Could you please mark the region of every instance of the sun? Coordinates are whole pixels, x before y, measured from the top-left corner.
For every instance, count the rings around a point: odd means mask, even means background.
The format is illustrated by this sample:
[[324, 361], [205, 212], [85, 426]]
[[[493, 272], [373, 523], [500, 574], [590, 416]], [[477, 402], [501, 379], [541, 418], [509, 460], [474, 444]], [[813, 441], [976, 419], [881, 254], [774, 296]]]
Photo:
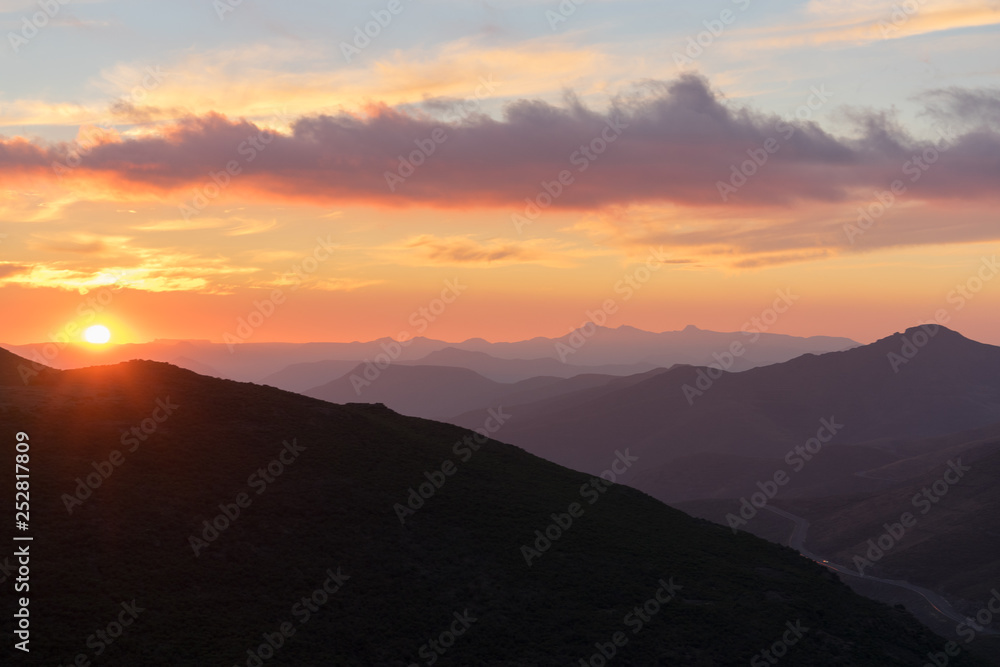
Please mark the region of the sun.
[[84, 335], [85, 340], [90, 343], [99, 345], [107, 343], [111, 337], [111, 332], [105, 325], [93, 325], [85, 330]]

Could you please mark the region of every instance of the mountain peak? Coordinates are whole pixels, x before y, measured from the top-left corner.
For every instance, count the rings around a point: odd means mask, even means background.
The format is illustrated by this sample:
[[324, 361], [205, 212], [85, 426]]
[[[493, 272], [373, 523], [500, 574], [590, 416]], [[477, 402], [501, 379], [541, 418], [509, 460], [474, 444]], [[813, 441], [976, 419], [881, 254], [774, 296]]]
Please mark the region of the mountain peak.
[[921, 348], [933, 342], [937, 347], [946, 341], [951, 344], [977, 346], [982, 344], [972, 340], [953, 330], [942, 325], [931, 322], [924, 324], [912, 326], [900, 332], [896, 332], [877, 341], [872, 345], [909, 346]]
[[947, 337], [954, 337], [968, 340], [958, 332], [936, 323], [930, 322], [924, 324], [916, 325], [908, 328], [904, 331], [904, 335], [911, 336], [918, 332], [922, 332], [936, 337], [942, 333]]

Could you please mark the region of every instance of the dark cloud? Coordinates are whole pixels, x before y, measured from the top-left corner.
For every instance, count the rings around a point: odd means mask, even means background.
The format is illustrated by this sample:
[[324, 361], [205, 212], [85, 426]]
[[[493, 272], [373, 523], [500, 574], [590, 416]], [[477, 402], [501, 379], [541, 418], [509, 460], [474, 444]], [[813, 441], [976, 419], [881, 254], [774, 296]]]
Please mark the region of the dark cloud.
[[1000, 128], [1000, 89], [990, 89], [971, 90], [953, 87], [931, 91], [921, 97], [927, 107], [926, 112], [940, 123], [959, 123], [968, 127], [983, 127], [995, 129]]
[[[700, 77], [687, 76], [670, 83], [647, 82], [633, 93], [617, 97], [606, 112], [590, 110], [570, 95], [561, 107], [527, 99], [509, 104], [501, 121], [475, 114], [453, 124], [380, 106], [365, 118], [346, 115], [305, 117], [296, 121], [291, 135], [269, 135], [250, 122], [213, 115], [188, 118], [161, 135], [96, 146], [71, 173], [101, 179], [132, 192], [203, 188], [231, 162], [240, 169], [229, 187], [237, 193], [329, 203], [358, 202], [386, 205], [481, 206], [523, 208], [527, 198], [546, 202], [545, 189], [558, 193], [551, 206], [577, 209], [650, 202], [670, 202], [689, 205], [721, 205], [718, 183], [730, 179], [734, 165], [755, 173], [726, 198], [732, 206], [777, 206], [803, 201], [837, 202], [886, 188], [894, 179], [907, 178], [905, 164], [917, 156], [934, 155], [935, 163], [907, 185], [909, 197], [929, 199], [995, 198], [1000, 190], [1000, 134], [984, 124], [939, 142], [914, 139], [886, 113], [853, 112], [858, 132], [850, 138], [835, 137], [813, 122], [789, 121], [729, 104]], [[42, 146], [16, 139], [0, 141], [0, 173], [47, 170], [71, 151], [68, 145]], [[950, 115], [976, 118], [992, 113], [995, 95], [952, 90], [944, 106]], [[746, 161], [761, 155], [766, 142], [777, 148], [760, 167]], [[422, 163], [411, 170], [401, 159]], [[570, 184], [557, 183], [561, 172]]]

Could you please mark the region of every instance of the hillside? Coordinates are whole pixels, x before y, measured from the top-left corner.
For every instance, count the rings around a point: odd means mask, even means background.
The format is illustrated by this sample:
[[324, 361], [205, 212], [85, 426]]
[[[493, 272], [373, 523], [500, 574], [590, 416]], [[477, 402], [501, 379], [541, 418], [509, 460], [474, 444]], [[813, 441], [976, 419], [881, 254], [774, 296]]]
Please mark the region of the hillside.
[[431, 353], [421, 359], [400, 362], [407, 365], [428, 365], [449, 366], [467, 368], [495, 381], [508, 383], [517, 382], [539, 376], [569, 378], [585, 373], [606, 375], [623, 376], [646, 372], [655, 368], [655, 364], [643, 363], [583, 366], [570, 364], [548, 357], [533, 359], [522, 359], [500, 358], [486, 353], [467, 350], [456, 347], [449, 347]]
[[[879, 445], [915, 455], [856, 475], [857, 485], [880, 484], [883, 488], [847, 496], [803, 497], [784, 490], [768, 504], [809, 522], [804, 544], [817, 558], [827, 560], [851, 574], [846, 580], [857, 592], [894, 604], [901, 603], [938, 631], [962, 641], [969, 640], [969, 626], [958, 621], [963, 616], [975, 617], [993, 597], [1000, 577], [1000, 534], [996, 520], [1000, 506], [1000, 423], [943, 437], [906, 441], [899, 438]], [[726, 525], [743, 507], [739, 494], [728, 499], [691, 501], [677, 505], [683, 511]], [[787, 544], [792, 523], [788, 518], [763, 510], [738, 527], [781, 544]], [[955, 613], [942, 613], [938, 603], [900, 587], [878, 583], [878, 578], [920, 586], [942, 595]], [[977, 640], [973, 650], [987, 653], [1000, 647], [999, 628], [987, 622], [993, 637]]]
[[[566, 665], [612, 648], [619, 664], [744, 665], [794, 627], [802, 634], [789, 650], [789, 665], [914, 665], [945, 645], [903, 612], [860, 598], [821, 568], [790, 550], [689, 517], [629, 488], [601, 483], [498, 442], [486, 440], [476, 452], [469, 432], [450, 425], [403, 417], [377, 405], [336, 405], [262, 386], [208, 378], [161, 363], [138, 362], [41, 374], [29, 388], [12, 382], [0, 386], [0, 417], [8, 434], [27, 432], [31, 447], [31, 653], [17, 664], [70, 664], [80, 655], [96, 663], [124, 665], [253, 665], [266, 660], [266, 665]], [[411, 490], [438, 481], [412, 515], [400, 510]], [[0, 351], [0, 378], [19, 360]], [[12, 475], [4, 475], [0, 492], [12, 498]], [[96, 487], [68, 501], [88, 477]], [[980, 664], [965, 654], [951, 660], [954, 665]], [[3, 613], [13, 614], [15, 600], [5, 596]], [[13, 525], [12, 506], [4, 504], [6, 525]], [[534, 531], [549, 531], [552, 543], [546, 544]], [[538, 539], [537, 554], [524, 551]]]
[[[440, 420], [445, 420], [457, 414], [486, 405], [492, 405], [500, 395], [511, 391], [512, 385], [494, 382], [471, 370], [446, 366], [408, 366], [392, 364], [381, 369], [372, 364], [359, 364], [343, 376], [302, 393], [311, 397], [338, 403], [356, 402], [381, 403], [402, 414]], [[537, 378], [526, 382], [533, 386], [556, 380], [547, 378]]]
[[[507, 408], [520, 416], [504, 433], [505, 439], [538, 455], [569, 467], [597, 475], [616, 448], [628, 447], [640, 458], [635, 485], [668, 502], [713, 497], [727, 497], [733, 488], [752, 489], [758, 478], [750, 474], [734, 478], [730, 456], [762, 460], [746, 472], [778, 467], [800, 473], [787, 463], [789, 452], [821, 434], [831, 448], [844, 445], [830, 474], [849, 481], [844, 488], [824, 483], [820, 495], [857, 490], [852, 474], [912, 455], [892, 450], [891, 440], [943, 436], [1000, 421], [1000, 348], [975, 342], [942, 327], [912, 358], [894, 368], [891, 360], [921, 329], [912, 329], [855, 349], [818, 355], [807, 354], [787, 362], [736, 373], [712, 373], [707, 368], [679, 366], [616, 389], [610, 385]], [[708, 467], [684, 463], [711, 454], [721, 455]], [[679, 487], [672, 484], [684, 467], [692, 472]], [[470, 427], [473, 415], [463, 415], [455, 423]], [[823, 476], [822, 465], [806, 474]]]
[[[958, 455], [921, 476], [878, 494], [818, 502], [784, 503], [791, 509], [812, 521], [808, 546], [833, 560], [883, 576], [903, 578], [955, 597], [971, 601], [987, 600], [1000, 578], [1000, 531], [995, 520], [1000, 512], [1000, 442], [1000, 436], [990, 443], [991, 453], [981, 458]], [[879, 540], [886, 532], [885, 525], [898, 524], [905, 512], [913, 516], [916, 524], [902, 533], [899, 539], [891, 535], [883, 540], [883, 546], [891, 541], [891, 548], [870, 564], [854, 558], [868, 559], [869, 540]]]

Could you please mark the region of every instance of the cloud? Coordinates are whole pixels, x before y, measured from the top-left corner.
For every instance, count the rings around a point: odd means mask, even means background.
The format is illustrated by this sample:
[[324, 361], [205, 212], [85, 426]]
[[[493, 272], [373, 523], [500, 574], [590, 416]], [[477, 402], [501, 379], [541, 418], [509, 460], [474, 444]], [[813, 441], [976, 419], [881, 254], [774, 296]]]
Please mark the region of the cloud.
[[[296, 41], [292, 43], [255, 43], [217, 48], [207, 51], [162, 54], [155, 60], [113, 64], [85, 82], [71, 104], [54, 93], [34, 99], [20, 97], [3, 103], [0, 127], [146, 124], [171, 122], [214, 112], [266, 124], [276, 115], [275, 100], [280, 100], [282, 112], [294, 116], [362, 111], [374, 100], [396, 107], [419, 105], [429, 98], [477, 99], [492, 108], [501, 97], [552, 95], [569, 85], [591, 93], [605, 84], [608, 78], [627, 75], [633, 64], [592, 47], [573, 44], [568, 37], [547, 36], [518, 42], [516, 49], [505, 48], [469, 37], [380, 54], [368, 53], [348, 64], [344, 60], [337, 40]], [[145, 131], [146, 128], [123, 128], [123, 132]], [[547, 67], [538, 70], [537, 63], [544, 61]], [[487, 90], [482, 83], [492, 82]], [[275, 129], [288, 130], [279, 124]]]
[[41, 237], [37, 237], [36, 240], [29, 242], [28, 247], [33, 250], [41, 250], [59, 253], [92, 254], [99, 254], [103, 253], [109, 248], [103, 239], [96, 238], [75, 240], [62, 238], [56, 239]]
[[952, 88], [932, 90], [920, 97], [926, 104], [925, 114], [941, 122], [958, 124], [968, 129], [986, 128], [991, 131], [1000, 131], [1000, 89], [985, 89], [973, 90], [951, 87]]
[[150, 222], [145, 222], [133, 225], [129, 228], [139, 231], [160, 231], [164, 232], [179, 231], [189, 231], [225, 227], [230, 225], [231, 221], [227, 219], [208, 217], [196, 217], [186, 220], [182, 218], [162, 220], [158, 220]]
[[809, 261], [813, 261], [830, 257], [832, 253], [827, 250], [815, 250], [817, 251], [793, 253], [770, 253], [738, 260], [732, 265], [736, 268], [756, 268]]
[[[835, 136], [813, 122], [787, 121], [725, 100], [700, 77], [686, 76], [670, 83], [646, 82], [596, 112], [568, 93], [562, 106], [527, 98], [508, 105], [502, 120], [476, 114], [448, 124], [426, 111], [374, 105], [367, 114], [314, 115], [295, 119], [288, 133], [264, 132], [260, 125], [215, 114], [189, 118], [147, 136], [109, 140], [97, 146], [59, 181], [49, 165], [65, 156], [68, 145], [33, 143], [17, 138], [0, 141], [0, 179], [26, 178], [82, 196], [99, 192], [102, 199], [155, 200], [166, 209], [149, 222], [127, 223], [132, 231], [163, 232], [216, 228], [230, 239], [273, 230], [279, 218], [182, 214], [179, 207], [199, 192], [213, 206], [233, 201], [240, 211], [254, 202], [496, 210], [506, 219], [559, 210], [579, 217], [552, 216], [554, 221], [611, 247], [627, 249], [662, 244], [691, 265], [724, 265], [747, 268], [816, 259], [839, 253], [903, 245], [977, 242], [999, 238], [993, 215], [1000, 192], [1000, 134], [994, 124], [999, 95], [991, 90], [945, 89], [924, 95], [925, 114], [945, 131], [945, 139], [913, 138], [891, 113], [855, 109], [843, 114], [856, 128], [850, 136]], [[546, 229], [544, 221], [516, 240], [422, 235], [380, 250], [393, 264], [491, 266], [523, 263], [572, 267], [584, 257], [580, 248], [531, 237]], [[228, 290], [234, 282], [273, 280], [188, 258], [179, 264], [202, 282], [185, 282], [173, 267], [146, 256], [140, 260], [148, 278], [141, 288]], [[859, 207], [868, 207], [898, 179], [906, 191], [863, 237], [847, 236], [844, 225], [857, 224]], [[385, 174], [399, 174], [400, 157], [422, 163], [389, 186]], [[45, 280], [76, 282], [86, 277], [50, 273]], [[360, 285], [331, 281], [325, 289], [354, 289]], [[74, 250], [98, 250], [84, 244]]]
[[813, 22], [803, 21], [764, 28], [752, 32], [767, 46], [815, 45], [835, 43], [863, 44], [888, 39], [899, 39], [953, 30], [1000, 24], [1000, 7], [995, 2], [985, 3], [980, 0], [938, 0], [932, 4], [924, 0], [911, 0], [907, 3], [896, 0], [812, 0], [806, 7], [805, 15]]
[[[848, 201], [857, 190], [881, 189], [898, 176], [906, 161], [934, 148], [934, 141], [911, 138], [885, 113], [855, 112], [859, 137], [834, 137], [813, 122], [783, 122], [781, 118], [728, 104], [703, 79], [689, 75], [671, 83], [649, 82], [632, 93], [615, 98], [603, 113], [586, 108], [570, 94], [561, 107], [532, 99], [509, 104], [502, 121], [479, 115], [451, 124], [374, 105], [368, 115], [311, 116], [297, 119], [290, 134], [269, 133], [247, 120], [231, 120], [217, 114], [188, 118], [153, 135], [96, 145], [65, 178], [95, 179], [100, 186], [131, 195], [170, 196], [192, 188], [224, 198], [237, 194], [271, 201], [300, 201], [322, 204], [352, 202], [379, 206], [498, 207], [526, 208], [525, 198], [547, 203], [545, 188], [559, 191], [550, 205], [555, 208], [582, 209], [635, 202], [669, 202], [700, 206], [721, 204], [719, 182], [731, 181], [741, 164], [754, 175], [730, 197], [737, 204], [756, 206], [787, 205], [797, 201]], [[911, 188], [911, 196], [932, 199], [996, 196], [1000, 165], [988, 157], [1000, 150], [1000, 133], [981, 130], [954, 138], [938, 164]], [[0, 175], [51, 175], [51, 163], [65, 160], [72, 148], [67, 144], [41, 145], [17, 138], [0, 141]], [[748, 162], [770, 138], [779, 148], [756, 168]], [[410, 175], [409, 160], [419, 164]], [[557, 184], [561, 172], [568, 184]], [[233, 165], [231, 179], [223, 172]]]
[[931, 205], [907, 199], [905, 192], [858, 236], [859, 208], [880, 203], [875, 200], [846, 203], [832, 202], [766, 209], [698, 208], [644, 204], [610, 208], [585, 215], [573, 227], [574, 231], [587, 235], [600, 245], [638, 252], [651, 246], [666, 248], [671, 254], [693, 259], [695, 265], [744, 269], [813, 261], [850, 253], [861, 253], [907, 246], [930, 246], [938, 248], [946, 244], [980, 244], [1000, 239], [991, 202], [959, 201]]
[[24, 273], [30, 273], [31, 267], [24, 265], [9, 263], [0, 263], [0, 279]]
[[238, 278], [257, 272], [255, 268], [234, 265], [221, 257], [198, 257], [189, 253], [167, 248], [154, 249], [134, 248], [129, 251], [136, 258], [129, 264], [122, 263], [114, 266], [61, 262], [38, 262], [28, 272], [22, 271], [0, 276], [0, 284], [19, 284], [31, 288], [52, 287], [83, 292], [115, 282], [114, 275], [127, 275], [129, 280], [122, 282], [132, 289], [155, 292], [182, 291], [195, 291], [220, 294], [230, 293]]
[[404, 243], [407, 249], [419, 249], [425, 257], [435, 264], [478, 264], [515, 263], [530, 262], [543, 259], [544, 253], [528, 245], [509, 242], [496, 242], [485, 244], [466, 237], [452, 237], [442, 238], [429, 235], [423, 235]]
[[[30, 13], [38, 11], [39, 8], [37, 0], [0, 0], [0, 13], [5, 13], [26, 12]], [[101, 4], [109, 1], [107, 0], [74, 0], [74, 5], [85, 4]]]
[[[305, 285], [311, 290], [333, 292], [349, 292], [368, 287], [384, 284], [388, 281], [381, 279], [329, 278], [316, 277], [311, 277]], [[297, 279], [286, 274], [285, 276], [268, 280], [256, 281], [251, 285], [256, 288], [284, 288], [289, 287], [296, 289], [304, 285]]]

